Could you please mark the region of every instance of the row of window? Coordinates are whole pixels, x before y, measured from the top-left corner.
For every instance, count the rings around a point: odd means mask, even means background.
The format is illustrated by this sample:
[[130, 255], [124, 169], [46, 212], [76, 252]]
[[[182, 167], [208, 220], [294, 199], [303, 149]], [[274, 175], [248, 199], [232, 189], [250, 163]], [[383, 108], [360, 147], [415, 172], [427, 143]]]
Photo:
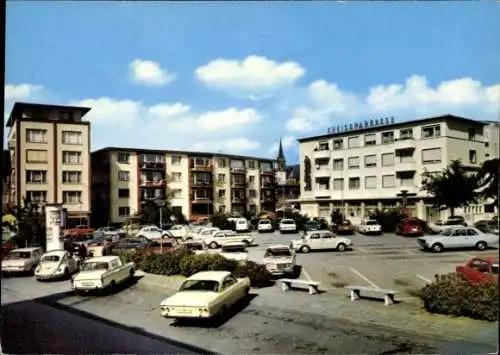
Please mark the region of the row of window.
[[[48, 143], [48, 135], [46, 129], [26, 129], [26, 143]], [[62, 131], [61, 140], [61, 144], [74, 145], [83, 145], [83, 133], [79, 131]]]
[[[26, 149], [26, 163], [48, 163], [48, 150], [42, 150]], [[77, 165], [82, 164], [82, 151], [62, 151], [62, 163], [70, 165]]]
[[[381, 179], [381, 187], [386, 188], [393, 188], [398, 186], [403, 187], [410, 187], [414, 186], [414, 176], [412, 175], [400, 176], [397, 180], [395, 175], [384, 175], [380, 177]], [[379, 177], [375, 176], [366, 176], [364, 179], [364, 189], [377, 189]], [[357, 190], [361, 189], [361, 183], [362, 179], [359, 177], [348, 178], [348, 190]], [[324, 179], [316, 179], [318, 190], [330, 190], [330, 180], [326, 178]], [[333, 181], [333, 190], [337, 191], [341, 191], [345, 189], [344, 182], [345, 178], [335, 178]]]
[[[164, 174], [161, 172], [153, 172], [149, 173], [145, 173], [141, 174], [140, 181], [159, 181], [164, 180]], [[211, 174], [206, 173], [204, 174], [196, 174], [193, 182], [202, 183], [206, 182], [210, 182]], [[130, 181], [130, 171], [120, 170], [118, 173], [118, 181]], [[170, 174], [170, 182], [182, 182], [183, 174], [180, 172], [174, 172]], [[246, 181], [245, 176], [237, 175], [231, 177], [231, 182], [235, 184], [245, 184]], [[226, 181], [227, 174], [217, 174], [217, 183], [225, 183]], [[247, 184], [254, 184], [256, 181], [256, 176], [252, 175], [248, 177]], [[261, 179], [263, 184], [272, 184], [272, 178], [265, 177]]]
[[[41, 170], [26, 170], [26, 183], [36, 183], [43, 184], [48, 183], [47, 176], [47, 171]], [[82, 172], [78, 171], [62, 171], [62, 182], [69, 184], [77, 184], [81, 183], [82, 177]]]
[[[82, 191], [63, 191], [62, 194], [64, 204], [82, 204]], [[47, 201], [47, 191], [26, 191], [26, 196], [30, 201], [39, 203], [43, 203]]]

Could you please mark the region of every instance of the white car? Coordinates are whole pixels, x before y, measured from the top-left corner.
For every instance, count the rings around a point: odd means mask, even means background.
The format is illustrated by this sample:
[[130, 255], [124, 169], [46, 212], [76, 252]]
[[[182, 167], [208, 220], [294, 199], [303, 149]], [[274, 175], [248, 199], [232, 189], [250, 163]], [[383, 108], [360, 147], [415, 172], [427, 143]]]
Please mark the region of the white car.
[[82, 265], [79, 273], [72, 278], [72, 288], [77, 293], [95, 290], [112, 289], [119, 284], [128, 280], [134, 276], [135, 268], [135, 264], [131, 262], [124, 265], [118, 256], [101, 256], [87, 259]]
[[280, 222], [279, 227], [280, 233], [296, 233], [297, 231], [297, 227], [295, 221], [292, 219], [282, 219]]
[[73, 274], [78, 271], [78, 262], [65, 250], [53, 250], [42, 255], [40, 262], [36, 268], [34, 274], [36, 281], [61, 278], [69, 278]]
[[154, 226], [147, 226], [142, 228], [141, 228], [137, 234], [136, 233], [136, 237], [141, 236], [145, 237], [152, 240], [155, 239], [159, 239], [168, 237], [172, 236], [168, 232], [168, 231], [163, 230], [158, 227]]
[[211, 249], [216, 249], [229, 242], [239, 242], [243, 243], [247, 246], [253, 245], [255, 238], [248, 235], [243, 235], [237, 234], [233, 231], [229, 230], [219, 230], [214, 233], [210, 236], [203, 239], [203, 243]]
[[168, 232], [173, 238], [184, 239], [190, 234], [191, 230], [188, 226], [184, 225], [173, 225], [168, 231]]
[[434, 223], [429, 223], [430, 228], [434, 233], [438, 233], [442, 232], [445, 228], [453, 226], [462, 226], [466, 227], [467, 225], [463, 217], [459, 216], [455, 216], [457, 217], [448, 217], [447, 219], [443, 220], [438, 220]]
[[23, 248], [15, 249], [9, 252], [3, 259], [1, 263], [1, 271], [8, 274], [13, 273], [23, 273], [34, 272], [36, 268], [40, 261], [43, 251], [40, 247], [33, 247], [31, 248]]
[[271, 220], [267, 219], [262, 219], [258, 221], [257, 229], [259, 233], [272, 232], [274, 232], [274, 229]]
[[[219, 231], [220, 231], [220, 229], [216, 227], [211, 227], [209, 228], [204, 228], [200, 230], [197, 234], [192, 234], [192, 239], [197, 240], [202, 240], [206, 238], [210, 237], [215, 233]], [[190, 239], [185, 239], [188, 240]]]
[[248, 232], [250, 229], [250, 225], [247, 219], [243, 218], [239, 218], [235, 220], [235, 228], [236, 232]]
[[219, 254], [227, 259], [236, 261], [241, 262], [246, 262], [248, 259], [248, 252], [245, 244], [240, 242], [229, 242], [221, 246], [221, 249]]
[[185, 280], [176, 294], [163, 300], [160, 305], [160, 312], [163, 317], [178, 319], [186, 318], [197, 319], [208, 319], [217, 316], [223, 318], [225, 314], [234, 304], [248, 296], [250, 289], [250, 280], [247, 278], [237, 278], [227, 271], [205, 271], [194, 274]]
[[480, 250], [484, 250], [491, 246], [498, 246], [499, 240], [499, 236], [492, 233], [483, 233], [478, 229], [473, 227], [453, 226], [445, 228], [439, 235], [429, 235], [417, 238], [417, 241], [421, 248], [425, 250], [431, 250], [438, 253], [446, 249], [473, 248]]
[[262, 263], [266, 268], [271, 275], [282, 275], [289, 274], [293, 275], [295, 273], [296, 261], [296, 254], [289, 246], [285, 245], [272, 245], [266, 249]]
[[361, 223], [358, 228], [358, 231], [363, 234], [382, 234], [382, 227], [377, 220], [372, 220], [368, 219], [370, 220], [362, 220]]
[[322, 250], [336, 250], [342, 252], [352, 248], [353, 244], [349, 238], [336, 236], [330, 231], [326, 230], [321, 230], [319, 231], [309, 231], [304, 234], [300, 239], [292, 241], [291, 246], [293, 250], [304, 253], [307, 253], [311, 251]]

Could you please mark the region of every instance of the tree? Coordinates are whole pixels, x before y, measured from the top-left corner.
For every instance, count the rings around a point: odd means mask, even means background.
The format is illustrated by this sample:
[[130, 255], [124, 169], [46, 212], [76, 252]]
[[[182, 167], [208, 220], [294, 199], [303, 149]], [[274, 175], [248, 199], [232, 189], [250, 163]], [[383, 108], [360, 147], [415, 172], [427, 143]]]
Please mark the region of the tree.
[[13, 239], [13, 243], [18, 245], [20, 247], [27, 245], [40, 246], [45, 247], [46, 243], [45, 213], [44, 212], [37, 203], [24, 199], [22, 205], [20, 206], [11, 205], [6, 207], [7, 213], [11, 214], [17, 218], [17, 231], [16, 235]]
[[500, 169], [500, 159], [496, 158], [485, 161], [476, 175], [477, 186], [477, 190], [482, 198], [490, 198], [494, 199], [494, 204], [498, 206], [499, 192], [499, 182], [498, 178]]
[[449, 209], [451, 216], [454, 216], [455, 209], [464, 206], [468, 204], [477, 202], [479, 195], [476, 191], [477, 187], [477, 180], [476, 175], [468, 172], [461, 163], [460, 160], [453, 160], [441, 173], [433, 174], [426, 172], [423, 175], [422, 190], [428, 192], [433, 198], [434, 202], [434, 206], [441, 210]]
[[343, 214], [339, 211], [341, 210], [337, 208], [337, 209], [332, 212], [331, 216], [331, 220], [332, 224], [340, 224], [344, 219]]
[[311, 162], [309, 157], [307, 155], [304, 160], [304, 190], [307, 191], [311, 191], [312, 189], [311, 167]]
[[221, 213], [215, 213], [217, 214], [213, 214], [210, 218], [210, 222], [211, 222], [213, 227], [216, 227], [222, 230], [235, 230], [235, 223], [229, 220], [229, 215]]

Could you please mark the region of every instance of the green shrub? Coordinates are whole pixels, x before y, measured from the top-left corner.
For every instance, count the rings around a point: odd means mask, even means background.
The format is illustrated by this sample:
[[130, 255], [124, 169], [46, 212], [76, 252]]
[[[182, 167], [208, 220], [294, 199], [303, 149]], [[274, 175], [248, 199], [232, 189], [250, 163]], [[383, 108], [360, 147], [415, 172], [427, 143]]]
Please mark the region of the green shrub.
[[440, 276], [436, 275], [436, 281], [423, 287], [419, 293], [425, 309], [430, 312], [455, 316], [464, 316], [476, 319], [494, 321], [498, 321], [498, 309], [499, 305], [498, 300], [498, 285], [492, 282], [472, 285], [467, 281], [459, 277], [455, 274], [449, 274]]
[[390, 233], [395, 231], [396, 227], [401, 221], [403, 219], [407, 217], [407, 215], [401, 212], [400, 209], [392, 209], [378, 210], [378, 209], [373, 213], [371, 213], [369, 217], [378, 221], [382, 228], [382, 232], [388, 232]]
[[256, 262], [248, 261], [243, 264], [238, 264], [234, 272], [237, 277], [249, 277], [251, 284], [251, 286], [256, 288], [269, 286], [272, 285], [271, 275], [266, 269], [265, 265], [254, 263]]

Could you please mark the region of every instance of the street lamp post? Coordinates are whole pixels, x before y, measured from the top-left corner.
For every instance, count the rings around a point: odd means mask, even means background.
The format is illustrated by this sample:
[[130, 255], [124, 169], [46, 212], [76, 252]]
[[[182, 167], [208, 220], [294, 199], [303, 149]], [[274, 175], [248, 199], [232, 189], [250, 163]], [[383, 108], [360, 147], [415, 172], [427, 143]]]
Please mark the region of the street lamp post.
[[160, 217], [159, 215], [160, 221], [159, 219], [160, 228], [163, 229], [163, 208], [165, 205], [165, 201], [163, 200], [158, 200], [157, 199], [156, 204], [160, 209]]

